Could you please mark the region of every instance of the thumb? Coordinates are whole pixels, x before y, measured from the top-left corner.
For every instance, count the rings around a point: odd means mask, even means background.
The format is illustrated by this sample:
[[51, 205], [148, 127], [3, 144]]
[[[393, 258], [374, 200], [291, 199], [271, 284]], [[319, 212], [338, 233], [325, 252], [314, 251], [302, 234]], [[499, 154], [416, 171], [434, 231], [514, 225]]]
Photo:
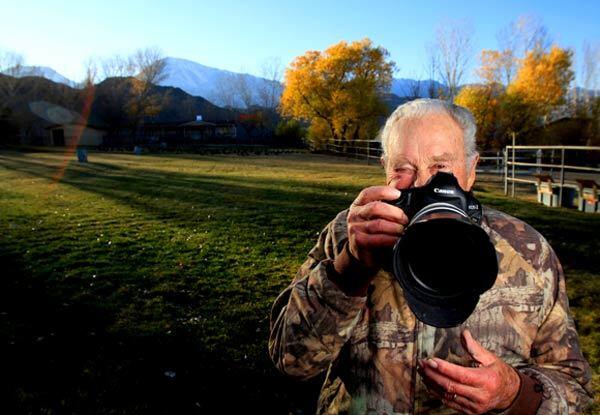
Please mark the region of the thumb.
[[464, 330], [461, 337], [462, 343], [465, 349], [471, 356], [474, 360], [484, 366], [490, 365], [494, 363], [496, 359], [495, 355], [483, 347], [478, 341], [474, 339], [469, 330]]

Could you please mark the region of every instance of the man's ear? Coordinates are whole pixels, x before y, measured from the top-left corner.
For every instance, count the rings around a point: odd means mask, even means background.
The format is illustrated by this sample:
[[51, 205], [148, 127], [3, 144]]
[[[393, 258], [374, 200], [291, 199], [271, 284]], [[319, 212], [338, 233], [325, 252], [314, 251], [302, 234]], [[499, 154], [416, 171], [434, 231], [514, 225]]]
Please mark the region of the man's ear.
[[473, 158], [469, 164], [468, 168], [467, 181], [467, 190], [471, 190], [475, 182], [476, 178], [476, 169], [479, 159], [479, 154], [476, 154]]

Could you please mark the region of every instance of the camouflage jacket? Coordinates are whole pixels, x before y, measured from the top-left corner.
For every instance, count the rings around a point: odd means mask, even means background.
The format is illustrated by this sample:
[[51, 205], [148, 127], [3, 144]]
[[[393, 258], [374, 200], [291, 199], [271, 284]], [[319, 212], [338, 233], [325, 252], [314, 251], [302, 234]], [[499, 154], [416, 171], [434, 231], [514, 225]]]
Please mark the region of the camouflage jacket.
[[318, 414], [357, 413], [381, 414], [434, 413], [444, 414], [453, 412], [430, 395], [416, 370], [417, 359], [436, 357], [458, 364], [470, 365], [469, 356], [461, 347], [460, 332], [467, 327], [479, 342], [506, 362], [543, 385], [543, 395], [538, 414], [568, 414], [581, 412], [591, 400], [591, 370], [581, 353], [574, 323], [569, 310], [562, 267], [548, 242], [528, 224], [501, 212], [484, 207], [483, 229], [487, 232], [495, 246], [499, 263], [499, 272], [495, 285], [482, 295], [474, 313], [459, 327], [444, 329], [428, 326], [416, 319], [404, 299], [401, 287], [389, 272], [380, 270], [372, 281], [366, 297], [350, 297], [343, 293], [328, 277], [331, 263], [347, 242], [346, 211], [341, 212], [322, 232], [316, 245], [291, 284], [275, 301], [271, 314], [270, 356], [279, 370], [294, 377], [307, 379], [327, 370], [327, 374], [318, 403]]

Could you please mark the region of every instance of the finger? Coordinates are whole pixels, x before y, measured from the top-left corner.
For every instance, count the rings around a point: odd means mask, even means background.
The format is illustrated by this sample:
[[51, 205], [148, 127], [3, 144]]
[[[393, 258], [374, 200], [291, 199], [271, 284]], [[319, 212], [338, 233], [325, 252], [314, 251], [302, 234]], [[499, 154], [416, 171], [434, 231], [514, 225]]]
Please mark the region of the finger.
[[362, 232], [370, 234], [385, 234], [394, 236], [399, 237], [404, 230], [404, 226], [395, 222], [388, 221], [383, 219], [378, 219], [360, 223], [352, 225], [356, 231]]
[[451, 408], [456, 410], [460, 413], [469, 415], [476, 414], [480, 413], [474, 404], [460, 396], [456, 396], [454, 399], [442, 398], [441, 400], [443, 404]]
[[365, 220], [380, 218], [399, 223], [405, 225], [409, 222], [408, 218], [402, 209], [384, 202], [378, 201], [374, 201], [365, 205], [358, 207], [356, 211], [357, 216]]
[[355, 242], [359, 247], [368, 249], [373, 248], [380, 248], [393, 247], [398, 240], [398, 236], [396, 236], [377, 234], [376, 235], [360, 232], [354, 235]]
[[474, 339], [469, 330], [465, 329], [462, 333], [461, 337], [463, 345], [468, 353], [472, 356], [473, 359], [485, 366], [493, 364], [497, 359], [495, 355], [483, 347], [478, 341]]
[[373, 201], [380, 200], [387, 200], [389, 201], [397, 199], [400, 197], [400, 191], [390, 186], [372, 186], [361, 191], [353, 203], [354, 206], [361, 206]]
[[423, 374], [426, 379], [435, 383], [443, 392], [451, 395], [455, 393], [462, 396], [471, 401], [476, 403], [480, 401], [481, 392], [478, 388], [465, 384], [459, 382], [440, 373], [435, 369], [431, 368], [426, 362], [423, 366]]
[[441, 374], [457, 382], [462, 384], [476, 387], [480, 386], [484, 383], [483, 374], [480, 368], [469, 368], [454, 364], [438, 358], [427, 359], [426, 363], [429, 367]]
[[458, 394], [454, 395], [447, 394], [437, 388], [431, 386], [425, 383], [431, 395], [437, 399], [441, 401], [447, 406], [452, 408], [460, 412], [469, 414], [473, 413], [478, 413], [477, 405], [468, 399]]

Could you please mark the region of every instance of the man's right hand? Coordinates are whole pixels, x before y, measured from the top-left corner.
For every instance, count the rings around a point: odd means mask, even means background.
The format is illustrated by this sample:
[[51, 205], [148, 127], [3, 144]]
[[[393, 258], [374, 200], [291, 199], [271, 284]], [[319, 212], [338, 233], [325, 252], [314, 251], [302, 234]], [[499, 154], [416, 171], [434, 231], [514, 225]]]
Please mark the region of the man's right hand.
[[363, 189], [350, 207], [347, 218], [349, 245], [350, 252], [365, 268], [377, 268], [382, 252], [387, 248], [393, 247], [409, 221], [402, 209], [384, 202], [394, 200], [400, 197], [400, 191], [390, 186], [375, 186]]

